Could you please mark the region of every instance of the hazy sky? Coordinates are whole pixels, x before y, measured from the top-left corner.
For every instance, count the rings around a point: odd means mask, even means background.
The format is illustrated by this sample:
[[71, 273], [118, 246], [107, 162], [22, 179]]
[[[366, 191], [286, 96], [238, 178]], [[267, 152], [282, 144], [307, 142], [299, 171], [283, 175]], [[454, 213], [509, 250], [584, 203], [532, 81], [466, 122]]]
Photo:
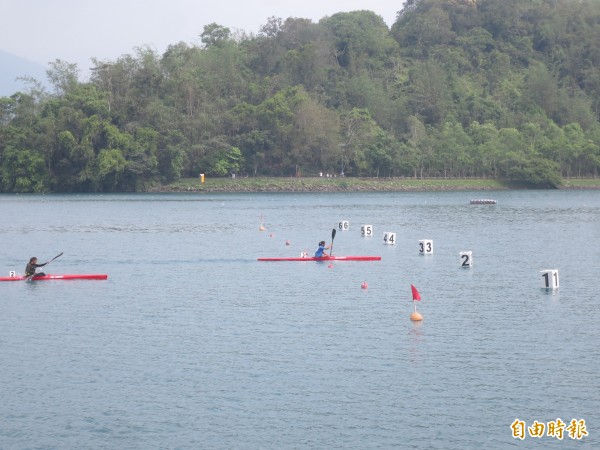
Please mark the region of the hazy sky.
[[285, 19], [289, 17], [307, 18], [315, 21], [340, 11], [369, 10], [381, 16], [389, 27], [394, 22], [398, 11], [402, 8], [403, 0], [215, 0], [209, 1], [193, 0], [0, 0], [0, 14], [2, 21], [0, 28], [0, 50], [46, 65], [50, 61], [61, 59], [71, 63], [77, 63], [83, 73], [91, 66], [91, 56], [103, 60], [114, 60], [123, 54], [134, 53], [134, 47], [148, 45], [160, 53], [164, 52], [167, 46], [181, 41], [191, 44], [200, 44], [199, 38], [204, 26], [213, 22], [229, 28], [233, 32], [240, 30], [256, 34], [272, 15]]

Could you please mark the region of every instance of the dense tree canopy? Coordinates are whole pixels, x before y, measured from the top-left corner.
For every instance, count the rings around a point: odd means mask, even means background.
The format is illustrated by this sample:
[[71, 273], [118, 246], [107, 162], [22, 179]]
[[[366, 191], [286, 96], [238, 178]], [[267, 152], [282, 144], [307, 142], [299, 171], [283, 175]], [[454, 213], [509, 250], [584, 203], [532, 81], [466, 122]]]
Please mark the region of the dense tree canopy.
[[517, 180], [543, 187], [560, 185], [561, 177], [598, 177], [600, 166], [600, 1], [590, 0], [408, 0], [390, 30], [378, 15], [368, 11], [338, 13], [314, 23], [307, 19], [270, 17], [257, 35], [234, 34], [226, 27], [212, 22], [199, 31], [200, 46], [174, 42], [162, 55], [144, 46], [114, 61], [95, 61], [90, 81], [80, 82], [77, 66], [56, 59], [46, 73], [53, 89], [46, 93], [35, 80], [29, 80], [30, 89], [0, 99], [0, 192], [68, 192], [137, 191], [186, 176], [239, 174], [283, 176], [342, 173], [347, 176], [496, 177]]

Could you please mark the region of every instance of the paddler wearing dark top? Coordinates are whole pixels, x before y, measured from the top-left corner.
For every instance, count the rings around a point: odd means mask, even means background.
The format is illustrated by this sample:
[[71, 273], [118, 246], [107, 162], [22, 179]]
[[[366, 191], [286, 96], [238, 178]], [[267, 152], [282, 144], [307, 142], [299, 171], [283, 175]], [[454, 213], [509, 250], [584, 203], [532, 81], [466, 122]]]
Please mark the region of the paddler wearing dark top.
[[42, 272], [36, 273], [36, 269], [39, 267], [44, 267], [47, 263], [48, 262], [41, 264], [37, 264], [37, 257], [32, 257], [27, 265], [25, 271], [25, 276], [28, 277], [34, 277], [45, 276], [45, 273]]

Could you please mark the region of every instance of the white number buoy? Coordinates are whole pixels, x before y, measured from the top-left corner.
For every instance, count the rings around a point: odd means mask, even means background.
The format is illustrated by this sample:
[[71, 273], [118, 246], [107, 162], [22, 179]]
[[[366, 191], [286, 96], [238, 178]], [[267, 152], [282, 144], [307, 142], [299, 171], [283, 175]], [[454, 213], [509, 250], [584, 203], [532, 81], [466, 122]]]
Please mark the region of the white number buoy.
[[425, 239], [427, 240], [419, 240], [419, 253], [422, 255], [428, 255], [433, 254], [433, 241], [431, 240]]
[[460, 264], [462, 268], [468, 268], [472, 267], [473, 262], [472, 261], [472, 251], [463, 251], [465, 252], [460, 252]]
[[559, 289], [559, 277], [558, 270], [554, 269], [550, 269], [541, 271], [542, 277], [542, 288], [551, 289]]
[[338, 223], [338, 227], [340, 231], [345, 231], [349, 230], [349, 222], [347, 221], [341, 221]]
[[396, 233], [392, 232], [386, 232], [385, 234], [384, 232], [383, 240], [384, 244], [389, 245], [395, 245], [396, 241]]
[[361, 227], [361, 236], [366, 237], [372, 237], [373, 232], [372, 225], [364, 225], [362, 226]]
[[9, 273], [9, 277], [11, 278], [15, 278], [16, 276], [16, 271], [10, 271]]

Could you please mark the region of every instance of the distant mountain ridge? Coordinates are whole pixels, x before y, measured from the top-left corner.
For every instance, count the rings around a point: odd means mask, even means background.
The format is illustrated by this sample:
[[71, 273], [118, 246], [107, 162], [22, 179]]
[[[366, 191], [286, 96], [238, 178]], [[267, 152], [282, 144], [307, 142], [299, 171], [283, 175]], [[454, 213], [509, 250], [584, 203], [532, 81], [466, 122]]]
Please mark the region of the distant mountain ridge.
[[10, 96], [26, 87], [22, 81], [17, 80], [17, 78], [27, 76], [32, 77], [46, 85], [46, 68], [41, 64], [33, 62], [21, 57], [0, 50], [0, 97]]

